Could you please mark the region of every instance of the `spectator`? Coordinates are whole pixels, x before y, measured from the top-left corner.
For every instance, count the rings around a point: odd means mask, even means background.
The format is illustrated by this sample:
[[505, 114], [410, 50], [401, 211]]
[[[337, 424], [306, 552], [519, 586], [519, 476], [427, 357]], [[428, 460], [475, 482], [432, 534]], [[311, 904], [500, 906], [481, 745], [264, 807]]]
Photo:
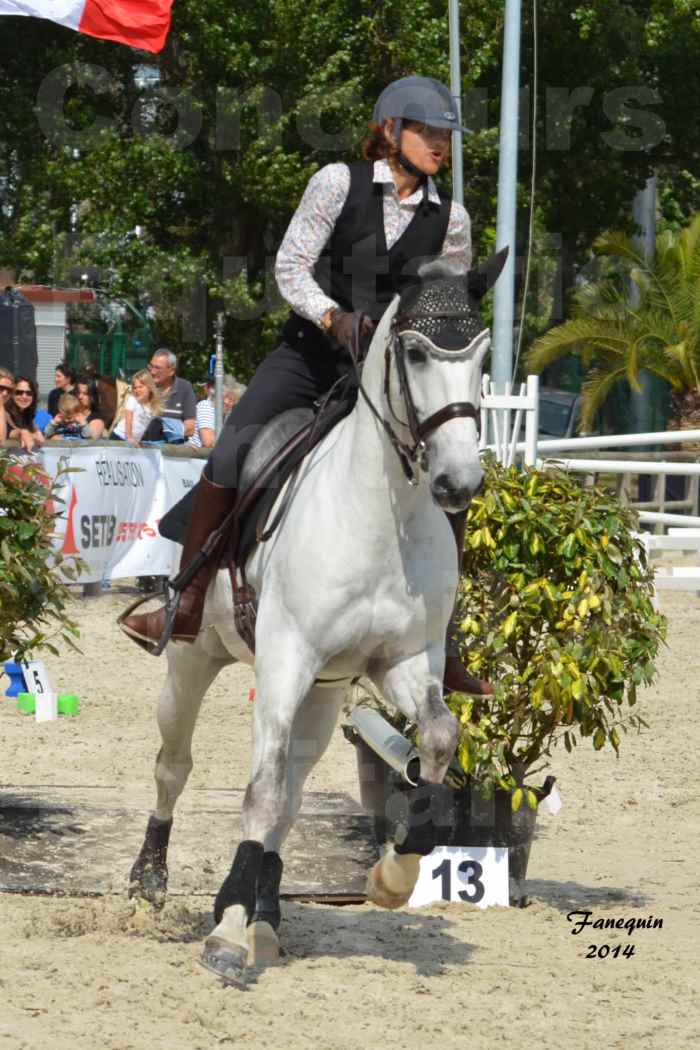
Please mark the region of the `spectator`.
[[31, 452], [36, 444], [42, 445], [45, 437], [35, 423], [35, 415], [37, 410], [38, 394], [37, 386], [33, 379], [19, 375], [15, 380], [14, 393], [7, 410], [8, 416], [8, 438], [19, 441], [22, 448], [26, 451]]
[[0, 441], [5, 441], [7, 438], [9, 422], [8, 408], [14, 391], [14, 376], [6, 369], [0, 367]]
[[[215, 441], [215, 384], [212, 380], [206, 384], [207, 396], [197, 403], [195, 432], [189, 442], [194, 447], [212, 448]], [[228, 374], [224, 376], [223, 389], [223, 413], [225, 419], [231, 409], [240, 397], [245, 388], [242, 384], [237, 383], [233, 376]]]
[[96, 439], [103, 437], [105, 429], [105, 423], [96, 410], [98, 399], [97, 389], [94, 380], [84, 375], [77, 378], [75, 389], [75, 394], [79, 403], [79, 411], [76, 418], [89, 425], [91, 438]]
[[117, 423], [112, 432], [111, 437], [118, 440], [126, 440], [134, 443], [141, 440], [149, 427], [156, 421], [158, 421], [162, 411], [161, 397], [153, 377], [149, 371], [144, 369], [133, 375], [131, 391], [126, 400], [124, 417]]
[[87, 422], [79, 400], [74, 394], [66, 393], [59, 398], [57, 415], [47, 425], [44, 432], [45, 437], [53, 440], [60, 439], [92, 439], [92, 434], [90, 426]]
[[196, 398], [191, 384], [176, 375], [178, 357], [166, 348], [159, 348], [153, 355], [148, 367], [158, 389], [162, 404], [162, 424], [165, 440], [174, 443], [182, 443], [194, 435], [196, 414]]
[[75, 374], [65, 361], [57, 365], [55, 371], [55, 388], [49, 393], [47, 401], [47, 408], [49, 413], [52, 418], [58, 414], [58, 402], [61, 395], [65, 393], [73, 393], [75, 384]]

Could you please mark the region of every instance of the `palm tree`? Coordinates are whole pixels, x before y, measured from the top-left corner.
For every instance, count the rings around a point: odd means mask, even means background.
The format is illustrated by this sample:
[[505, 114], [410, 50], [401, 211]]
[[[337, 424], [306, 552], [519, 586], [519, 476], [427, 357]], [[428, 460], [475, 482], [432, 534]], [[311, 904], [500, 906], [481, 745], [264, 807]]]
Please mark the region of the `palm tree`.
[[579, 355], [588, 371], [583, 386], [582, 430], [589, 429], [596, 413], [619, 380], [627, 380], [633, 389], [640, 392], [639, 373], [644, 368], [666, 380], [672, 388], [672, 429], [700, 428], [700, 212], [680, 233], [664, 232], [656, 238], [656, 257], [652, 264], [639, 254], [630, 238], [620, 233], [608, 233], [595, 240], [594, 251], [601, 256], [615, 257], [616, 271], [606, 273], [598, 282], [585, 284], [573, 295], [572, 318], [536, 339], [524, 360], [529, 371], [540, 372], [557, 359], [573, 353]]

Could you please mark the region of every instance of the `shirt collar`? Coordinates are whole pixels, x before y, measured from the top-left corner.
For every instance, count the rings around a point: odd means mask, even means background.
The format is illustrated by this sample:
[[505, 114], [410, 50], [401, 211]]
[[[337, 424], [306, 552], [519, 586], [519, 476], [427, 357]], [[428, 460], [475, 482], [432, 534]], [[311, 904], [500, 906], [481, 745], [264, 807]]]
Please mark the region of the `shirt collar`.
[[[387, 159], [374, 160], [373, 179], [374, 183], [390, 184], [395, 188], [395, 183], [393, 173]], [[428, 192], [428, 198], [432, 203], [440, 205], [441, 201], [437, 189], [432, 177], [427, 176]], [[413, 194], [400, 200], [400, 204], [417, 204], [421, 201], [423, 193], [421, 186]]]

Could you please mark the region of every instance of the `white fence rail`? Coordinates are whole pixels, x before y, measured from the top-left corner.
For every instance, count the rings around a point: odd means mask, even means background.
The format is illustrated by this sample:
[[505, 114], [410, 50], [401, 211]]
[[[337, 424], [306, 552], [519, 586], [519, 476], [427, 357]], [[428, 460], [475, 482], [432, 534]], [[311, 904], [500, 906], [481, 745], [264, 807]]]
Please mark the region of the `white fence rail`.
[[[645, 549], [650, 563], [654, 568], [654, 583], [657, 591], [666, 590], [700, 592], [700, 528], [671, 528], [668, 535], [651, 535], [647, 533], [637, 534]], [[671, 551], [681, 551], [693, 554], [697, 564], [677, 566], [657, 564], [654, 556]]]
[[[700, 441], [700, 430], [685, 430], [681, 431], [666, 431], [641, 434], [631, 434], [549, 439], [538, 441], [538, 454], [566, 451], [581, 451], [597, 449], [642, 447], [652, 445], [676, 444], [692, 441]], [[519, 442], [516, 446], [516, 451], [523, 452], [525, 448], [525, 442]]]
[[[482, 381], [481, 422], [481, 448], [493, 450], [498, 461], [511, 467], [520, 451], [527, 466], [534, 466], [537, 458], [539, 407], [538, 399], [539, 389], [539, 376], [528, 376], [526, 382], [521, 384], [517, 393], [513, 393], [512, 384], [507, 383], [503, 394], [495, 392], [489, 375], [485, 374]], [[525, 442], [518, 441], [522, 431], [523, 421], [525, 426]]]

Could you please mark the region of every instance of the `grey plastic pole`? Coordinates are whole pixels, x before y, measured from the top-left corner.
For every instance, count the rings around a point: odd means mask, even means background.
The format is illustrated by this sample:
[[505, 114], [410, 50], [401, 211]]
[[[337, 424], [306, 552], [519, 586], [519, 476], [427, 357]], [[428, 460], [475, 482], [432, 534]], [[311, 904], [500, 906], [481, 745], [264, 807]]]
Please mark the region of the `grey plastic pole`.
[[223, 313], [218, 313], [215, 326], [215, 431], [217, 439], [223, 426], [223, 387], [224, 377], [223, 354], [223, 333], [224, 317]]
[[494, 292], [494, 324], [491, 369], [491, 377], [497, 393], [504, 393], [505, 384], [512, 380], [515, 270], [516, 256], [516, 213], [520, 46], [521, 22], [521, 0], [506, 0], [500, 122], [498, 193], [496, 249], [508, 246], [509, 254], [504, 268], [496, 284]]
[[[647, 433], [663, 428], [666, 421], [661, 418], [662, 414], [660, 405], [662, 384], [647, 369], [641, 369], [639, 375], [641, 392], [631, 391], [629, 406], [630, 429], [634, 433]], [[655, 256], [656, 228], [656, 176], [647, 180], [645, 187], [636, 194], [633, 201], [633, 217], [637, 230], [633, 240], [635, 247], [648, 263], [653, 264]], [[639, 291], [634, 282], [630, 281], [630, 290], [632, 301], [639, 302]]]
[[[449, 0], [449, 39], [450, 61], [450, 86], [460, 124], [462, 119], [459, 18], [459, 0]], [[464, 201], [463, 176], [463, 140], [461, 131], [454, 131], [452, 135], [452, 185], [453, 199], [462, 205]]]

